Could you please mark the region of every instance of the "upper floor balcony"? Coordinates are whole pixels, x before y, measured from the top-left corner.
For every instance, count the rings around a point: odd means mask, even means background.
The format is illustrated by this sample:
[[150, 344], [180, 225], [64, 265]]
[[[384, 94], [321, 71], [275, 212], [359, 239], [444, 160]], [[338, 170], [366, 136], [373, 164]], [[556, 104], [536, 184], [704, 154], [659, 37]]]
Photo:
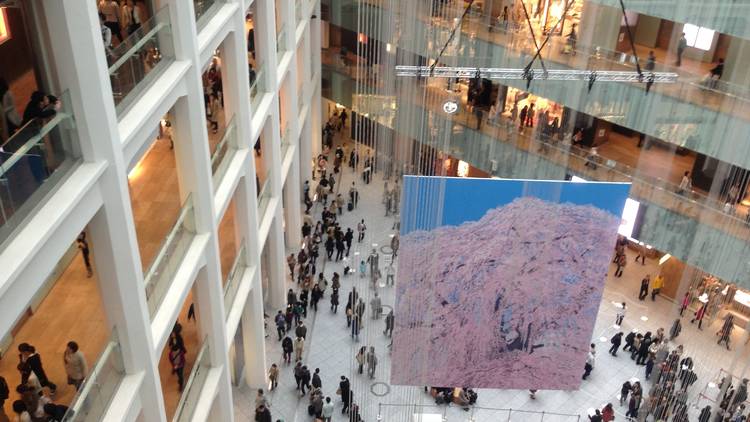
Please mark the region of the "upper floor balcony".
[[[469, 112], [464, 99], [457, 113], [450, 117], [442, 111], [443, 101], [456, 99], [455, 95], [439, 87], [425, 87], [427, 95], [378, 96], [374, 95], [346, 97], [354, 89], [339, 86], [336, 90], [323, 90], [324, 96], [346, 105], [351, 104], [356, 112], [399, 133], [399, 138], [414, 139], [450, 157], [465, 161], [488, 174], [501, 177], [524, 178], [563, 179], [572, 174], [591, 180], [632, 182], [631, 197], [643, 204], [638, 239], [712, 273], [743, 284], [750, 272], [740, 258], [744, 251], [750, 251], [750, 227], [747, 222], [748, 209], [727, 209], [725, 196], [719, 192], [692, 190], [682, 192], [677, 181], [661, 178], [645, 171], [642, 164], [629, 165], [571, 144], [568, 137], [544, 137], [535, 129], [520, 131], [516, 124], [485, 112]], [[335, 79], [338, 85], [353, 84], [353, 80], [327, 66], [324, 78]], [[414, 93], [408, 86], [416, 83], [406, 81], [400, 87], [399, 92]], [[324, 62], [331, 62], [331, 56], [324, 57]], [[695, 254], [696, 245], [703, 252]], [[447, 148], [444, 143], [446, 138], [450, 139]], [[421, 125], [428, 121], [429, 129]], [[432, 135], [426, 137], [425, 129]], [[360, 82], [369, 82], [365, 77]]]
[[0, 137], [3, 141], [0, 150], [0, 244], [12, 238], [15, 232], [38, 211], [81, 162], [74, 116], [67, 90], [58, 96], [42, 96], [29, 102], [24, 113], [24, 123], [18, 128], [4, 127], [4, 131], [9, 137]]
[[[655, 84], [647, 91], [645, 83], [595, 83], [589, 91], [586, 81], [544, 82], [532, 82], [528, 90], [577, 110], [611, 122], [744, 168], [750, 168], [750, 143], [745, 141], [750, 130], [750, 90], [746, 87], [717, 80], [707, 80], [705, 74], [695, 74], [684, 69], [654, 62], [652, 70], [676, 72], [679, 76], [676, 84]], [[473, 14], [466, 18], [444, 54], [442, 62], [464, 66], [523, 68], [529, 63], [536, 50], [530, 33], [525, 27], [499, 26], [489, 16]], [[628, 54], [585, 45], [580, 42], [570, 43], [565, 37], [553, 36], [541, 52], [548, 69], [635, 70], [635, 58]], [[389, 47], [397, 57], [406, 56], [404, 49], [424, 59], [434, 56], [449, 39], [451, 30], [457, 22], [453, 19], [434, 18], [424, 13], [394, 36], [383, 34], [366, 34], [384, 50], [386, 40], [401, 39], [399, 48]], [[381, 19], [388, 19], [390, 14], [398, 11], [384, 10], [385, 2], [370, 1], [371, 11], [383, 13]], [[526, 90], [526, 81], [503, 81], [507, 85]], [[647, 68], [646, 57], [640, 57], [641, 68]], [[345, 25], [349, 23], [349, 19], [341, 18], [340, 22]]]

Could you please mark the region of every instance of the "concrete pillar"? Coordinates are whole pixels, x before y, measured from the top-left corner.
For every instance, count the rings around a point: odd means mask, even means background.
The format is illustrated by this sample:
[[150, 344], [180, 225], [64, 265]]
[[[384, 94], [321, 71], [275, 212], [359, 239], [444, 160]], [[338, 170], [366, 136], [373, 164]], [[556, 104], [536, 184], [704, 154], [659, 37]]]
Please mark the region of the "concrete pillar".
[[283, 196], [285, 223], [285, 238], [287, 247], [293, 249], [297, 249], [301, 241], [301, 196], [299, 166], [299, 150], [295, 149], [293, 159], [283, 191]]
[[598, 46], [607, 50], [615, 50], [618, 43], [619, 32], [622, 18], [622, 12], [620, 9], [602, 5], [588, 1], [584, 3], [578, 30], [578, 43], [582, 45], [591, 46]]
[[55, 56], [58, 81], [62, 87], [71, 90], [70, 104], [76, 116], [86, 116], [76, 120], [77, 131], [84, 160], [89, 162], [106, 161], [110, 164], [100, 178], [101, 193], [105, 203], [89, 224], [90, 241], [95, 247], [93, 256], [97, 270], [107, 276], [99, 278], [103, 304], [109, 325], [116, 330], [126, 373], [131, 374], [144, 373], [144, 380], [139, 391], [143, 418], [146, 422], [166, 419], [158, 372], [158, 363], [154, 357], [149, 314], [147, 309], [141, 264], [126, 177], [127, 169], [124, 162], [104, 50], [96, 8], [90, 0], [71, 0], [63, 2], [49, 1], [43, 3], [49, 33], [56, 35], [50, 39]]
[[[245, 383], [249, 386], [255, 388], [267, 387], [266, 368], [271, 365], [267, 361], [264, 344], [264, 338], [265, 334], [263, 316], [264, 312], [263, 299], [263, 293], [261, 287], [261, 275], [260, 271], [256, 271], [253, 284], [248, 301], [242, 314], [241, 324], [244, 359], [244, 367]], [[269, 309], [269, 315], [275, 315], [275, 310]], [[274, 361], [278, 365], [279, 361]]]
[[722, 77], [724, 81], [739, 85], [746, 86], [750, 83], [750, 74], [746, 71], [750, 66], [750, 41], [733, 37], [730, 42], [725, 61], [725, 70]]
[[267, 241], [268, 247], [268, 257], [269, 265], [267, 269], [267, 273], [269, 277], [269, 285], [268, 300], [269, 310], [274, 313], [285, 306], [286, 302], [286, 261], [281, 220], [281, 210], [279, 207], [271, 225]]

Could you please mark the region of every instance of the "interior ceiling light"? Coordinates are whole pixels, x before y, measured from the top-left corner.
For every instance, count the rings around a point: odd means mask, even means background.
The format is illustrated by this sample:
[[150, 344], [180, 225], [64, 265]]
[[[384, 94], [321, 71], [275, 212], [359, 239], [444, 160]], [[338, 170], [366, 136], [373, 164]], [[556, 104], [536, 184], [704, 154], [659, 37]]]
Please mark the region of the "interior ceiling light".
[[635, 71], [610, 71], [578, 70], [560, 70], [552, 69], [545, 71], [532, 69], [498, 68], [450, 67], [443, 66], [439, 67], [396, 65], [396, 76], [403, 76], [434, 77], [441, 78], [476, 78], [514, 80], [526, 80], [530, 79], [539, 80], [590, 81], [594, 79], [598, 82], [638, 82], [653, 81], [653, 83], [673, 83], [677, 81], [678, 75], [672, 72], [661, 72], [639, 73]]

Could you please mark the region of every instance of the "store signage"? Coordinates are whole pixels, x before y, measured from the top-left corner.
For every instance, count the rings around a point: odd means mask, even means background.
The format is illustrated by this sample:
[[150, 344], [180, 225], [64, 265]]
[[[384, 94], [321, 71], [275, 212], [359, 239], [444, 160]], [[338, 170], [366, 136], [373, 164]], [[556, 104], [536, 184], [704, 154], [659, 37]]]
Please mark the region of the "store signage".
[[443, 111], [448, 114], [453, 114], [457, 112], [458, 110], [458, 103], [454, 101], [450, 100], [449, 100], [443, 103]]

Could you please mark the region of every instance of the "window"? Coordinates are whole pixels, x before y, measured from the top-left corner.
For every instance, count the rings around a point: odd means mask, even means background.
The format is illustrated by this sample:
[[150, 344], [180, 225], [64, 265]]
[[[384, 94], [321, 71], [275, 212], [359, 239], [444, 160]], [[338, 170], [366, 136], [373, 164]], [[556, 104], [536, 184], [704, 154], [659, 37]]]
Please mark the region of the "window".
[[8, 26], [8, 21], [5, 8], [0, 8], [0, 44], [10, 39], [10, 32]]
[[715, 31], [704, 27], [700, 27], [690, 24], [685, 24], [683, 28], [688, 46], [707, 51], [711, 49], [713, 42]]

